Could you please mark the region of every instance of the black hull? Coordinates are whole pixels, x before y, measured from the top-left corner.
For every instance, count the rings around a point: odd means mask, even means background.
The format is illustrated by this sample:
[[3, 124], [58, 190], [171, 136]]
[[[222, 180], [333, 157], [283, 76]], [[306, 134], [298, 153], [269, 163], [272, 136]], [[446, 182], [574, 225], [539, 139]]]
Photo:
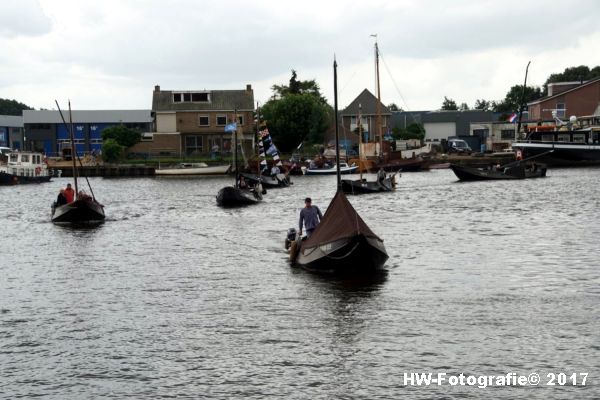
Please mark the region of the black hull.
[[258, 203], [263, 199], [261, 194], [251, 190], [244, 190], [237, 188], [232, 187], [228, 186], [221, 189], [216, 196], [217, 204], [222, 207], [237, 207], [249, 205]]
[[421, 159], [405, 159], [403, 160], [399, 160], [395, 162], [391, 162], [386, 164], [382, 164], [375, 167], [372, 171], [377, 172], [381, 166], [385, 172], [396, 172], [400, 171], [405, 172], [416, 172], [426, 170], [429, 163], [427, 160]]
[[318, 246], [308, 249], [301, 245], [300, 250], [294, 257], [293, 264], [314, 272], [343, 275], [350, 274], [367, 274], [383, 270], [384, 265], [388, 258], [388, 256], [382, 241], [372, 238], [367, 238], [361, 234], [356, 236], [338, 241], [325, 246]]
[[483, 169], [462, 166], [451, 164], [450, 168], [451, 168], [459, 180], [464, 181], [504, 180], [524, 179], [546, 177], [546, 165], [538, 165], [534, 171], [524, 166], [516, 166], [507, 168], [506, 171], [498, 171]]
[[345, 179], [341, 180], [341, 187], [343, 192], [347, 194], [365, 194], [385, 192], [390, 192], [395, 190], [395, 184], [393, 181], [394, 178], [385, 178], [382, 182], [376, 181], [367, 181], [366, 179], [360, 180], [351, 180]]
[[[558, 142], [554, 143], [517, 143], [512, 144], [513, 150], [522, 151], [522, 158], [528, 158], [548, 153], [535, 159], [550, 166], [560, 167], [581, 166], [596, 166], [600, 165], [600, 145], [590, 145], [577, 143], [562, 143]], [[550, 154], [550, 150], [553, 150]]]
[[12, 185], [23, 184], [42, 183], [49, 182], [52, 176], [21, 176], [10, 174], [4, 172], [0, 172], [0, 185]]
[[51, 219], [53, 223], [69, 223], [74, 224], [97, 223], [104, 221], [105, 217], [103, 206], [93, 199], [87, 200], [77, 200], [71, 203], [65, 205], [53, 207], [52, 210], [52, 217]]

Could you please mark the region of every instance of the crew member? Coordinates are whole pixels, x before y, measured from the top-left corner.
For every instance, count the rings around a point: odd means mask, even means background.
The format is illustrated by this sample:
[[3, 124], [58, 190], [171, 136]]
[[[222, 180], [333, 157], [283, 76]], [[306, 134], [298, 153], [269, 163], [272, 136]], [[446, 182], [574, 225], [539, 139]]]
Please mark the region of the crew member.
[[302, 236], [303, 224], [306, 228], [306, 236], [310, 237], [313, 232], [322, 219], [323, 218], [322, 214], [320, 210], [317, 206], [313, 206], [311, 198], [307, 197], [305, 200], [305, 207], [301, 210], [299, 220], [299, 235]]
[[70, 203], [74, 201], [75, 199], [75, 192], [70, 183], [68, 183], [66, 189], [64, 189], [64, 195], [67, 201], [67, 203]]

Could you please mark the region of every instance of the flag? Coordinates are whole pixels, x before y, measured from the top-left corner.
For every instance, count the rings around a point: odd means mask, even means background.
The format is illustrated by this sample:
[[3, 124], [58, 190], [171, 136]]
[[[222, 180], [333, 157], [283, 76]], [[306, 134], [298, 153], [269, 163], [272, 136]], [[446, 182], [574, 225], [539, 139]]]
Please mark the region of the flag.
[[[268, 128], [264, 127], [266, 128], [258, 132], [259, 140], [259, 153], [262, 147], [262, 156], [264, 160], [265, 149], [266, 147], [266, 154], [271, 155], [276, 165], [281, 166], [282, 164], [279, 155], [278, 151], [275, 145], [272, 141]], [[265, 162], [266, 165], [266, 159]]]
[[227, 124], [224, 129], [225, 132], [234, 132], [237, 128], [237, 123], [235, 122], [230, 122], [232, 123]]
[[513, 113], [509, 118], [508, 121], [512, 123], [516, 121], [518, 116], [517, 113]]

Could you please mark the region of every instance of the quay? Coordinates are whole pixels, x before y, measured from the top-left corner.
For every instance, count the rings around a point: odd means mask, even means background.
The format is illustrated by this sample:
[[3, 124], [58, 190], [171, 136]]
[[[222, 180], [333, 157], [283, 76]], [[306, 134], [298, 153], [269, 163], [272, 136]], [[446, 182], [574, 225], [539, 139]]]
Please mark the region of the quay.
[[[147, 165], [125, 164], [98, 164], [92, 165], [87, 165], [79, 166], [79, 172], [81, 176], [96, 177], [130, 177], [151, 176], [155, 176], [155, 168]], [[49, 160], [47, 167], [53, 171], [54, 176], [69, 177], [73, 177], [72, 169], [72, 165], [71, 161], [55, 161]]]

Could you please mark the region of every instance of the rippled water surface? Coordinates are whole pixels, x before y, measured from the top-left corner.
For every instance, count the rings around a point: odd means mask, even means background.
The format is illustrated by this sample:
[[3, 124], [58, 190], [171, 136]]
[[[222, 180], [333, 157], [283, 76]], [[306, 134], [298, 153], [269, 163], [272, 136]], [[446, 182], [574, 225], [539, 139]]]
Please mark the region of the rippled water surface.
[[[261, 205], [225, 211], [216, 206], [215, 195], [231, 179], [219, 178], [182, 179], [91, 179], [97, 198], [106, 205], [107, 221], [101, 226], [82, 229], [59, 227], [49, 223], [50, 204], [67, 178], [35, 186], [0, 187], [3, 235], [0, 241], [0, 399], [43, 397], [57, 399], [106, 398], [399, 398], [516, 398], [547, 399], [600, 397], [600, 184], [600, 169], [550, 170], [546, 179], [511, 182], [458, 183], [450, 170], [403, 174], [398, 192], [351, 198], [351, 202], [374, 231], [384, 238], [389, 254], [388, 274], [367, 281], [326, 278], [291, 268], [282, 249], [286, 229], [297, 224], [298, 213], [307, 194], [324, 210], [333, 194], [335, 177], [297, 177], [292, 188], [270, 191]], [[544, 383], [546, 373], [590, 373], [585, 386], [492, 387], [484, 388], [443, 385], [424, 387], [405, 385], [404, 372], [488, 375], [540, 373]]]

